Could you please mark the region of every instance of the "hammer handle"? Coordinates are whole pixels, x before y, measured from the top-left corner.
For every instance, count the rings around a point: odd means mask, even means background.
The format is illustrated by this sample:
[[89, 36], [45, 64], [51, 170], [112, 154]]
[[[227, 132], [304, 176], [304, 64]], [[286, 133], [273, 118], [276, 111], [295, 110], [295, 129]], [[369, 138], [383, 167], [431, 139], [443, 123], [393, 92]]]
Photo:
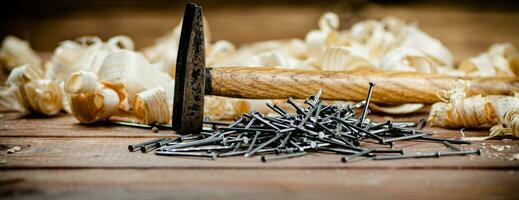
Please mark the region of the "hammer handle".
[[[267, 99], [306, 98], [322, 88], [324, 91], [320, 98], [327, 100], [337, 100], [356, 101], [365, 100], [370, 82], [374, 82], [376, 85], [372, 93], [371, 102], [380, 103], [434, 103], [440, 101], [437, 95], [438, 91], [451, 89], [451, 84], [460, 78], [450, 76], [412, 72], [396, 72], [390, 71], [380, 72], [358, 71], [332, 71], [302, 70], [267, 68], [233, 67], [209, 68], [210, 84], [206, 84], [209, 94], [232, 97], [242, 98]], [[469, 94], [495, 95], [506, 95], [510, 94], [519, 87], [518, 78], [509, 78], [462, 78], [471, 82]]]

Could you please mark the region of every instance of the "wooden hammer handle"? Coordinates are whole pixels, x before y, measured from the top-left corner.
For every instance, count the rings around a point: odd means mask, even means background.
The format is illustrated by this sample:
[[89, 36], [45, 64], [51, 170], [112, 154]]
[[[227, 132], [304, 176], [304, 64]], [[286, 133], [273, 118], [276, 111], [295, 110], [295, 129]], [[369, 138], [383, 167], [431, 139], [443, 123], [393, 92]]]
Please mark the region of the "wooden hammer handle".
[[[323, 88], [322, 99], [331, 100], [343, 100], [360, 101], [366, 99], [369, 83], [373, 81], [376, 85], [373, 91], [371, 101], [377, 103], [434, 103], [440, 101], [437, 95], [438, 91], [451, 89], [451, 84], [460, 78], [442, 75], [411, 72], [379, 72], [357, 71], [334, 71], [300, 70], [268, 68], [223, 67], [210, 69], [211, 83], [209, 87], [210, 94], [230, 97], [266, 99], [306, 98]], [[519, 88], [518, 78], [499, 78], [469, 78], [471, 85], [469, 94], [495, 95], [506, 95]]]

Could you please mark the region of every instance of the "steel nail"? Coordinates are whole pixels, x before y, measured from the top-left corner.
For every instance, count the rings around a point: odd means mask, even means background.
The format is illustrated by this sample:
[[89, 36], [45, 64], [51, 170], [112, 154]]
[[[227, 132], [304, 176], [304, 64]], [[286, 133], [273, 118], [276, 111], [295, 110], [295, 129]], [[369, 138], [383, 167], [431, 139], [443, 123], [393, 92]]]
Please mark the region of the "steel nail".
[[274, 156], [262, 156], [261, 158], [262, 162], [267, 162], [277, 160], [292, 158], [297, 157], [303, 156], [307, 154], [307, 152], [296, 152], [294, 153], [286, 154]]

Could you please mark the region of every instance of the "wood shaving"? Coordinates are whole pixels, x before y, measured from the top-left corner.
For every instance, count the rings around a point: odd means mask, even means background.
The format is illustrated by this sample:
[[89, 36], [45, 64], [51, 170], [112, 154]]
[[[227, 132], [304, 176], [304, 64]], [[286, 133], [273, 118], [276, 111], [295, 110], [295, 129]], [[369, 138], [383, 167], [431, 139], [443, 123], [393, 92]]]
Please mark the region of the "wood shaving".
[[2, 68], [9, 71], [15, 68], [25, 64], [30, 65], [37, 67], [41, 67], [41, 59], [33, 50], [28, 42], [14, 36], [7, 36], [4, 40], [0, 49], [0, 68]]
[[17, 146], [15, 146], [11, 148], [6, 151], [8, 155], [9, 154], [12, 154], [20, 151], [21, 149], [21, 147]]
[[490, 46], [488, 51], [481, 54], [475, 57], [470, 58], [463, 60], [459, 67], [462, 70], [466, 72], [470, 76], [482, 76], [486, 77], [493, 76], [504, 76], [513, 77], [519, 75], [519, 53], [513, 45], [509, 43], [497, 43]]
[[144, 91], [137, 94], [137, 96], [134, 107], [136, 117], [140, 123], [145, 124], [164, 123], [169, 123], [171, 116], [170, 106], [168, 106], [168, 101], [165, 90], [161, 86], [153, 89]]
[[[43, 63], [26, 42], [14, 37], [6, 37], [0, 50], [0, 66], [12, 71], [5, 86], [0, 88], [0, 104], [12, 110], [28, 114], [32, 112], [54, 115], [63, 110], [74, 115], [81, 123], [89, 123], [110, 118], [111, 116], [123, 113], [132, 113], [140, 123], [165, 123], [170, 120], [173, 95], [174, 77], [181, 26], [181, 21], [172, 31], [157, 40], [155, 45], [143, 49], [142, 53], [134, 50], [134, 42], [128, 36], [117, 36], [104, 41], [95, 36], [87, 36], [62, 42], [55, 50], [50, 60]], [[318, 20], [316, 29], [310, 31], [301, 39], [291, 39], [260, 41], [238, 47], [226, 40], [212, 42], [209, 25], [204, 17], [206, 59], [208, 67], [231, 67], [240, 66], [259, 67], [263, 66], [292, 69], [349, 70], [368, 70], [413, 71], [457, 76], [476, 75], [486, 76], [503, 75], [512, 76], [518, 73], [517, 50], [510, 44], [497, 44], [490, 47], [489, 51], [476, 58], [467, 59], [457, 70], [454, 66], [452, 54], [441, 42], [421, 30], [417, 25], [392, 17], [387, 17], [380, 20], [369, 19], [356, 23], [349, 29], [340, 30], [340, 16], [331, 12], [326, 12]], [[498, 106], [504, 97], [485, 97], [477, 96], [467, 97], [458, 91], [457, 93], [442, 94], [445, 101], [434, 106], [431, 115], [437, 126], [448, 127], [475, 127], [495, 125], [492, 129], [492, 135], [511, 133], [517, 136], [518, 113], [507, 109], [498, 108], [507, 112], [493, 113], [485, 109], [487, 104]], [[252, 110], [264, 109], [264, 102], [272, 103], [277, 100], [249, 100], [210, 96], [206, 96], [204, 115], [215, 120], [230, 119]], [[423, 104], [406, 104], [393, 106], [373, 105], [372, 110], [395, 114], [402, 114], [414, 112], [422, 108]], [[155, 106], [161, 107], [162, 112], [154, 112], [151, 108]], [[340, 102], [345, 105], [353, 102]], [[163, 89], [157, 92], [158, 87]]]
[[440, 102], [433, 104], [428, 120], [428, 123], [433, 126], [452, 128], [467, 128], [488, 127], [493, 126], [490, 130], [489, 136], [508, 135], [519, 137], [519, 100], [518, 96], [488, 96], [484, 97], [480, 95], [476, 95], [467, 97], [466, 90], [470, 87], [470, 83], [461, 80], [453, 85], [453, 89], [446, 91], [440, 92], [439, 95], [446, 102]]
[[19, 112], [25, 115], [35, 112], [47, 115], [56, 115], [62, 108], [62, 91], [56, 82], [53, 80], [43, 78], [43, 72], [39, 67], [32, 65], [26, 64], [21, 66], [14, 68], [7, 79], [6, 86], [0, 88], [0, 104], [4, 107], [10, 110]]

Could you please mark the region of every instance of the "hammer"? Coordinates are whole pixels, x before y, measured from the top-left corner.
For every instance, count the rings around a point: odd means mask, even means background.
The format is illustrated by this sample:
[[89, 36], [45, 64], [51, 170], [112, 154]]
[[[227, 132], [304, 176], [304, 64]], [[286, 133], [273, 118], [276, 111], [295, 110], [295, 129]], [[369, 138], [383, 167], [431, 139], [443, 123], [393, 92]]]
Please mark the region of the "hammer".
[[[434, 103], [440, 101], [437, 93], [442, 90], [447, 90], [451, 88], [451, 84], [460, 78], [450, 76], [412, 72], [331, 71], [281, 69], [272, 67], [239, 67], [205, 68], [205, 51], [202, 12], [202, 8], [194, 3], [187, 3], [183, 20], [176, 66], [175, 85], [172, 121], [172, 128], [181, 134], [196, 133], [201, 131], [203, 124], [204, 95], [207, 94], [241, 98], [270, 99], [285, 99], [290, 97], [304, 99], [320, 89], [324, 89], [320, 99], [329, 100], [337, 100], [360, 101], [365, 99], [370, 82], [377, 83], [377, 89], [372, 92], [371, 102], [388, 104], [395, 103]], [[519, 87], [519, 81], [514, 78], [464, 78], [471, 83], [469, 94], [479, 94], [488, 95], [509, 94]]]

